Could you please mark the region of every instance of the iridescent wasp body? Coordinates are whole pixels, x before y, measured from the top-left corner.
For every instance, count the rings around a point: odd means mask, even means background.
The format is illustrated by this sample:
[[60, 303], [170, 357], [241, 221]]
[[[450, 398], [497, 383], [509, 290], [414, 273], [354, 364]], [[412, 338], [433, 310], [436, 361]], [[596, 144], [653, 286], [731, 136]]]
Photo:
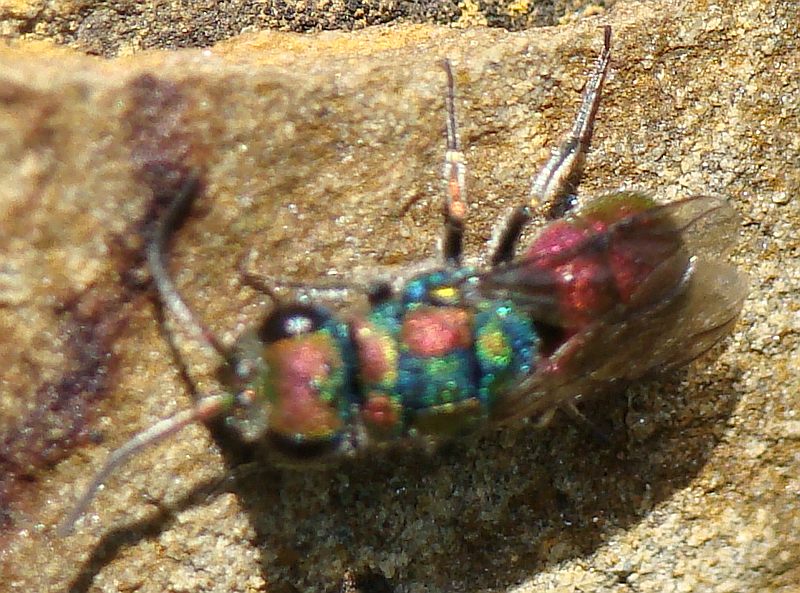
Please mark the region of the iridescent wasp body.
[[[581, 201], [575, 198], [610, 58], [610, 28], [606, 27], [603, 48], [585, 87], [578, 115], [568, 138], [534, 178], [529, 199], [515, 209], [496, 227], [488, 270], [474, 270], [462, 264], [462, 243], [466, 216], [465, 167], [457, 136], [453, 75], [447, 62], [445, 179], [447, 183], [441, 265], [396, 283], [378, 283], [368, 291], [369, 310], [346, 316], [305, 299], [283, 304], [268, 282], [244, 271], [245, 280], [273, 297], [275, 305], [263, 322], [228, 348], [206, 329], [184, 302], [167, 271], [165, 252], [171, 235], [196, 195], [196, 185], [189, 183], [156, 224], [147, 251], [150, 270], [164, 310], [220, 357], [226, 392], [202, 396], [193, 408], [161, 421], [116, 450], [80, 500], [66, 526], [72, 526], [110, 472], [137, 451], [195, 422], [222, 416], [247, 439], [261, 441], [294, 464], [310, 459], [351, 455], [370, 447], [412, 442], [428, 445], [511, 420], [543, 414], [641, 377], [650, 371], [689, 362], [727, 334], [736, 320], [747, 289], [741, 275], [720, 258], [738, 231], [733, 209], [721, 198], [697, 197], [663, 206], [641, 193], [619, 192]], [[520, 255], [515, 252], [524, 227], [539, 212], [553, 219]]]

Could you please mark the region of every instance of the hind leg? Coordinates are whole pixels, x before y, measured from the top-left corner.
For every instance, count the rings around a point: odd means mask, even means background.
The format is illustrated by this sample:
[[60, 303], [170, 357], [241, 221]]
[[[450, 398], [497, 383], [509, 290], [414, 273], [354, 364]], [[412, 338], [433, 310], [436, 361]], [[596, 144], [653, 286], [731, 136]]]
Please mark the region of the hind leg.
[[509, 261], [514, 257], [517, 243], [524, 228], [536, 212], [545, 206], [547, 218], [558, 218], [572, 207], [571, 198], [575, 193], [582, 176], [585, 159], [590, 145], [595, 117], [599, 106], [602, 88], [610, 60], [611, 27], [607, 25], [604, 29], [604, 46], [584, 90], [581, 105], [570, 133], [566, 139], [533, 179], [527, 203], [514, 208], [496, 228], [493, 234], [493, 247], [489, 257], [492, 267]]

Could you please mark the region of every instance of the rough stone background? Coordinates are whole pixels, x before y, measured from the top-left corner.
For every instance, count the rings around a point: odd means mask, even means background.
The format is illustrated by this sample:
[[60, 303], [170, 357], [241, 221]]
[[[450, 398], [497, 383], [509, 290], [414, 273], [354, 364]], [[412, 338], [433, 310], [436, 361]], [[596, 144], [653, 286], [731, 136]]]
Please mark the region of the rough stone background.
[[[554, 28], [519, 31], [409, 24], [318, 34], [248, 33], [203, 50], [135, 52], [138, 48], [179, 45], [188, 16], [174, 22], [168, 43], [121, 18], [108, 27], [130, 33], [81, 38], [78, 22], [92, 27], [105, 16], [85, 2], [63, 3], [65, 13], [52, 16], [38, 1], [3, 4], [3, 32], [15, 37], [0, 50], [0, 339], [0, 566], [6, 591], [268, 591], [331, 591], [347, 567], [360, 576], [363, 591], [795, 592], [800, 590], [800, 297], [800, 47], [800, 10], [792, 0], [623, 2]], [[409, 451], [305, 475], [249, 466], [230, 480], [231, 467], [254, 456], [220, 432], [194, 426], [115, 473], [70, 537], [56, 535], [55, 526], [110, 451], [143, 427], [191, 403], [191, 393], [167, 343], [141, 264], [141, 231], [192, 171], [200, 175], [204, 192], [175, 243], [173, 265], [180, 287], [214, 330], [230, 340], [268, 305], [237, 280], [237, 261], [255, 247], [262, 270], [309, 281], [334, 273], [345, 279], [430, 257], [439, 232], [444, 80], [439, 61], [448, 55], [456, 64], [459, 114], [469, 170], [470, 219], [469, 254], [479, 258], [495, 220], [526, 193], [529, 178], [570, 124], [587, 70], [598, 52], [603, 22], [614, 25], [614, 56], [583, 192], [622, 187], [647, 188], [666, 201], [698, 193], [726, 194], [743, 217], [742, 237], [733, 259], [751, 278], [752, 290], [733, 337], [689, 368], [589, 406], [586, 412], [615, 437], [607, 449], [561, 420], [542, 430], [523, 426], [450, 447], [433, 457]], [[201, 388], [213, 388], [213, 361], [181, 343], [192, 362], [190, 372]], [[102, 54], [135, 54], [109, 61], [38, 40], [38, 36]], [[465, 2], [451, 14], [481, 20], [480, 6]], [[206, 38], [209, 42], [259, 24], [250, 22]]]
[[46, 39], [70, 45], [85, 52], [109, 57], [129, 54], [140, 50], [206, 46], [244, 32], [267, 29], [302, 32], [326, 30], [351, 30], [398, 21], [464, 26], [485, 25], [515, 30], [561, 23], [598, 13], [614, 4], [616, 0], [323, 0], [241, 0], [220, 2], [207, 0], [146, 2], [73, 0], [57, 2], [38, 0], [17, 0], [0, 3], [0, 33], [31, 39]]

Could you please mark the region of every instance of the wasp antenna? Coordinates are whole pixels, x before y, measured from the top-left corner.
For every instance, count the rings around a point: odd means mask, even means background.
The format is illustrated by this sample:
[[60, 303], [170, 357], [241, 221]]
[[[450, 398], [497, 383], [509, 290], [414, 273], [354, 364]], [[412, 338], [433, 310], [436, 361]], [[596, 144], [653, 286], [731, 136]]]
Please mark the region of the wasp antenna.
[[204, 397], [198, 401], [194, 408], [179, 412], [172, 416], [162, 420], [136, 435], [110, 455], [102, 469], [97, 473], [70, 513], [61, 524], [58, 529], [59, 535], [68, 535], [72, 530], [75, 523], [84, 513], [100, 487], [114, 470], [118, 468], [137, 452], [150, 445], [165, 439], [191, 424], [209, 420], [219, 416], [232, 406], [232, 395], [213, 395]]
[[448, 151], [456, 151], [460, 150], [458, 134], [458, 129], [455, 111], [455, 84], [451, 61], [446, 58], [442, 64], [446, 74], [447, 80], [446, 99], [446, 109], [447, 117], [446, 121], [447, 143], [446, 147]]
[[195, 335], [206, 348], [210, 349], [227, 361], [230, 357], [229, 351], [215, 335], [193, 313], [176, 288], [167, 269], [166, 252], [170, 238], [187, 212], [199, 191], [199, 179], [193, 175], [182, 187], [163, 215], [155, 224], [151, 239], [147, 246], [147, 262], [162, 305], [177, 319], [183, 328]]

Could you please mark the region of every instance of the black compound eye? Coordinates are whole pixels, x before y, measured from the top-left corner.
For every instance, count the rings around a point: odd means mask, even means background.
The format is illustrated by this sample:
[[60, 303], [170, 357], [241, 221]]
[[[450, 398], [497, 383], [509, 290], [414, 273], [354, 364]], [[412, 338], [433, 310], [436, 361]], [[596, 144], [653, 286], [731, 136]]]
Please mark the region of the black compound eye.
[[321, 328], [331, 317], [327, 311], [319, 307], [297, 303], [278, 307], [267, 316], [258, 331], [258, 337], [265, 344], [273, 343], [280, 340], [314, 332]]

